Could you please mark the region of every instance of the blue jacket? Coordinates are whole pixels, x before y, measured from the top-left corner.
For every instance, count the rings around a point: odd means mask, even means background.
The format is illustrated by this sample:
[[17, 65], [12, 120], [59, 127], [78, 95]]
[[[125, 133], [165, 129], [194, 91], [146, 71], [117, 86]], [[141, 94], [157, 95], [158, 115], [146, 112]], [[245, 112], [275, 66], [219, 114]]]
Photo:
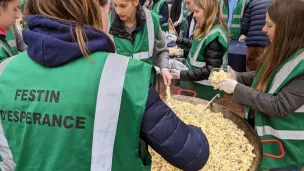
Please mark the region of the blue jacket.
[[262, 30], [265, 24], [265, 20], [268, 6], [272, 3], [272, 0], [252, 0], [249, 6], [246, 11], [245, 15], [243, 19], [241, 27], [242, 31], [241, 30], [241, 35], [246, 35], [247, 37], [246, 44], [247, 46], [260, 47], [266, 47], [268, 43], [268, 38], [267, 36]]
[[[142, 124], [140, 133], [140, 137], [157, 152], [173, 165], [178, 167], [183, 170], [198, 170], [202, 168], [208, 160], [209, 154], [209, 147], [207, 139], [200, 129], [196, 127], [187, 125], [180, 120], [175, 114], [160, 98], [154, 88], [150, 88], [147, 102], [146, 103], [146, 109], [143, 116]], [[28, 17], [28, 22], [29, 30], [24, 30], [23, 34], [25, 42], [28, 46], [27, 52], [32, 59], [41, 65], [48, 67], [54, 67], [64, 65], [83, 56], [77, 44], [73, 42], [71, 35], [70, 29], [71, 25], [75, 31], [75, 26], [70, 23], [65, 23], [46, 18], [40, 15], [33, 15]], [[87, 45], [90, 53], [98, 51], [114, 52], [115, 50], [113, 43], [104, 33], [89, 27], [84, 27], [84, 31], [87, 35], [88, 41]]]
[[[161, 20], [160, 18], [160, 25], [161, 25], [168, 22], [169, 16], [169, 10], [167, 2], [165, 3], [161, 6], [159, 10], [160, 10], [160, 14], [163, 16]], [[154, 0], [154, 3], [156, 3], [160, 0]]]

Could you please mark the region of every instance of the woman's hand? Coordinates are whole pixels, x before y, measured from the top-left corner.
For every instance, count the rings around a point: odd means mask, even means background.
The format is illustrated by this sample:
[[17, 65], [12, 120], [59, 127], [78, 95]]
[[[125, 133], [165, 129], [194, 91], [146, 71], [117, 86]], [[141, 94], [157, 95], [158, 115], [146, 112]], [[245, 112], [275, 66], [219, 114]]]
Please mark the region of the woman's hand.
[[177, 36], [169, 34], [167, 35], [169, 36], [167, 36], [170, 41], [175, 42], [176, 42], [177, 38]]
[[238, 82], [236, 80], [230, 79], [225, 79], [218, 84], [219, 90], [226, 92], [228, 94], [233, 94], [236, 86]]
[[165, 68], [161, 70], [161, 74], [163, 78], [164, 82], [165, 85], [168, 86], [171, 84], [171, 81], [173, 77], [171, 74], [169, 69]]

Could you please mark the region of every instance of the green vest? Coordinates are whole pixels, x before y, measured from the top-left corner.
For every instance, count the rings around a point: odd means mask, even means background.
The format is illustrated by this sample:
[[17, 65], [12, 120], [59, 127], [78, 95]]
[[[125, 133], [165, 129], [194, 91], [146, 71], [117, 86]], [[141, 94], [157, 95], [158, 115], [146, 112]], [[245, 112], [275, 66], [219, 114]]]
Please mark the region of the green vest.
[[[299, 109], [285, 117], [277, 117], [269, 116], [263, 113], [259, 112], [255, 112], [255, 124], [257, 133], [261, 140], [267, 140], [271, 139], [278, 140], [283, 144], [284, 153], [282, 158], [274, 158], [266, 156], [263, 157], [262, 162], [260, 169], [261, 170], [271, 169], [276, 168], [300, 168], [304, 166], [304, 104]], [[304, 49], [301, 49], [286, 60], [275, 72], [270, 78], [266, 88], [266, 93], [277, 95], [283, 87], [293, 79], [299, 76], [304, 74]], [[273, 142], [269, 142], [267, 143], [262, 143], [263, 149], [263, 153], [279, 156], [281, 154], [280, 149], [278, 144]], [[258, 79], [260, 75], [263, 71], [263, 66], [259, 71], [253, 82], [252, 87], [255, 87]], [[245, 110], [248, 112], [248, 108]]]
[[[152, 13], [148, 10], [144, 9], [146, 16], [146, 25], [137, 33], [134, 44], [129, 40], [127, 39], [121, 38], [114, 36], [110, 33], [109, 36], [113, 41], [115, 45], [116, 49], [116, 53], [126, 56], [131, 57], [137, 60], [141, 60], [148, 63], [152, 65], [154, 64], [153, 57], [154, 44], [156, 36], [157, 36], [159, 28], [159, 22], [157, 16]], [[109, 20], [110, 23], [109, 26], [110, 27], [112, 23], [112, 13], [110, 13]]]
[[6, 35], [6, 40], [10, 47], [11, 47], [12, 51], [14, 51], [15, 54], [18, 54], [17, 42], [16, 41], [15, 30], [17, 30], [15, 27], [17, 26], [14, 24], [12, 29], [11, 30], [7, 30], [6, 32], [7, 36]]
[[[144, 8], [145, 13], [146, 17], [146, 23], [144, 27], [137, 33], [134, 44], [129, 40], [127, 39], [116, 37], [109, 33], [108, 35], [114, 43], [115, 44], [116, 52], [118, 54], [134, 58], [134, 59], [143, 61], [151, 65], [154, 65], [153, 54], [154, 48], [154, 44], [159, 28], [159, 21], [158, 16], [148, 10]], [[152, 72], [151, 80], [151, 84], [154, 85], [156, 84], [156, 72]], [[110, 21], [109, 27], [109, 29], [112, 23], [112, 13], [110, 13], [109, 18], [109, 23]]]
[[14, 47], [12, 47], [8, 44], [11, 43], [9, 44], [14, 44], [16, 45], [16, 40], [12, 39], [13, 35], [13, 32], [10, 30], [6, 32], [7, 34], [7, 35], [6, 39], [11, 41], [7, 42], [0, 40], [0, 63], [4, 60], [10, 57], [14, 56], [18, 54], [18, 51], [16, 46]]
[[[152, 5], [152, 10], [156, 12], [159, 16], [159, 19], [162, 19], [163, 17], [160, 12], [160, 9], [164, 3], [167, 3], [166, 0], [158, 0], [158, 2]], [[169, 30], [168, 20], [167, 22], [161, 25], [161, 27], [162, 31], [166, 32], [170, 31]]]
[[0, 127], [1, 135], [0, 166], [1, 170], [13, 171], [98, 171], [102, 170], [113, 171], [150, 171], [151, 157], [146, 149], [147, 145], [141, 147], [139, 136], [142, 117], [145, 109], [148, 92], [151, 68], [148, 64], [115, 54], [102, 52], [97, 52], [90, 55], [93, 62], [84, 58], [77, 59], [63, 66], [51, 68], [42, 66], [33, 61], [26, 53], [22, 53], [0, 64], [0, 95], [2, 99], [0, 103], [0, 114], [1, 118]]
[[[230, 29], [231, 37], [232, 40], [238, 40], [238, 39], [240, 35], [241, 29], [241, 25], [245, 8], [247, 4], [251, 1], [249, 0], [238, 0], [238, 2], [233, 12], [233, 15], [231, 27]], [[228, 8], [224, 2], [224, 0], [220, 0], [221, 5], [223, 13], [224, 18], [226, 19], [226, 22], [228, 22]]]
[[[205, 66], [206, 66], [206, 62], [204, 62], [204, 55], [205, 49], [208, 45], [211, 42], [217, 38], [223, 47], [223, 51], [224, 53], [223, 58], [223, 62], [221, 67], [226, 67], [228, 62], [228, 35], [224, 28], [220, 25], [215, 25], [206, 36], [200, 39], [194, 39], [187, 59], [188, 67], [193, 70], [197, 68], [201, 68]], [[216, 94], [220, 94], [223, 95], [224, 93], [218, 90], [214, 90], [214, 89], [211, 85], [211, 83], [207, 80], [203, 80], [201, 81], [194, 82], [190, 81], [181, 81], [181, 87], [185, 89], [192, 90], [197, 92], [197, 97], [208, 100], [211, 100]]]
[[182, 1], [181, 10], [183, 14], [182, 13], [183, 17], [183, 18], [180, 29], [180, 36], [184, 37], [184, 35], [185, 37], [187, 33], [186, 33], [188, 30], [188, 24], [187, 17], [192, 13], [186, 8], [186, 4], [185, 1]]

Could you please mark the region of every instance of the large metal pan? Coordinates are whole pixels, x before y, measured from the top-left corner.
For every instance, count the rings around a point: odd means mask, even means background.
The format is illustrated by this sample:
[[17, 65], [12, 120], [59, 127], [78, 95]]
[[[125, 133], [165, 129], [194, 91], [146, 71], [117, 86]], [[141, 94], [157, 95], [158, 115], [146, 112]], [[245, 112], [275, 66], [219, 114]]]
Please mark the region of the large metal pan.
[[[258, 170], [261, 163], [262, 155], [262, 149], [261, 142], [258, 136], [252, 127], [239, 116], [230, 110], [222, 106], [215, 103], [211, 103], [210, 107], [209, 107], [212, 112], [219, 112], [223, 113], [224, 117], [230, 120], [235, 123], [238, 127], [240, 129], [244, 131], [245, 133], [245, 137], [249, 140], [250, 144], [254, 146], [254, 150], [253, 152], [256, 156], [253, 161], [252, 165], [249, 171], [256, 171]], [[193, 97], [178, 95], [172, 95], [172, 98], [176, 99], [181, 101], [188, 102], [195, 105], [200, 104], [207, 105], [208, 101], [201, 99]]]

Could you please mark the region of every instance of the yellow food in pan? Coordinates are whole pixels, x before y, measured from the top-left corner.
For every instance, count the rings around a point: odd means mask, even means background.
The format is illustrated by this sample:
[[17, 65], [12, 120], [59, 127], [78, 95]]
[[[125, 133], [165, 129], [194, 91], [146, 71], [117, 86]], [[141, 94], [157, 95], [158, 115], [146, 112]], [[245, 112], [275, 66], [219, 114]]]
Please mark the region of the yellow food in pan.
[[[200, 127], [205, 134], [208, 140], [210, 147], [210, 154], [209, 159], [202, 171], [247, 171], [251, 167], [253, 160], [255, 156], [253, 152], [254, 147], [250, 144], [248, 140], [244, 135], [244, 131], [240, 129], [231, 121], [223, 117], [223, 113], [214, 113], [209, 110], [204, 108], [204, 105], [195, 105], [185, 102], [180, 101], [173, 99], [169, 96], [165, 102], [170, 105], [180, 119], [184, 121], [187, 124], [191, 124]], [[159, 155], [150, 148], [150, 152], [152, 156], [152, 171], [180, 171], [168, 163]], [[168, 88], [166, 92], [170, 94], [170, 90]]]

